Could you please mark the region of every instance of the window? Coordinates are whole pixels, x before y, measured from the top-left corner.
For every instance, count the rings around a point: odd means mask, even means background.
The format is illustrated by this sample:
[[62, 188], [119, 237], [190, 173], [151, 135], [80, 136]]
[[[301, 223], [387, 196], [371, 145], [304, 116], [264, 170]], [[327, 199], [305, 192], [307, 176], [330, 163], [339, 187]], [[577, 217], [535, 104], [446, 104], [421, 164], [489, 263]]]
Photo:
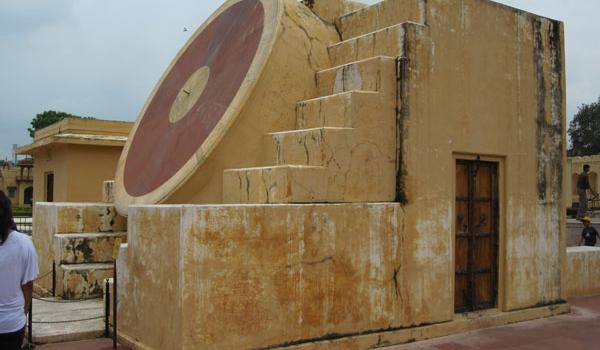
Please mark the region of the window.
[[11, 198], [15, 198], [16, 194], [16, 187], [8, 187], [8, 196]]
[[52, 173], [47, 173], [45, 177], [46, 177], [46, 196], [45, 200], [48, 202], [53, 202], [53, 198], [54, 180], [54, 174]]

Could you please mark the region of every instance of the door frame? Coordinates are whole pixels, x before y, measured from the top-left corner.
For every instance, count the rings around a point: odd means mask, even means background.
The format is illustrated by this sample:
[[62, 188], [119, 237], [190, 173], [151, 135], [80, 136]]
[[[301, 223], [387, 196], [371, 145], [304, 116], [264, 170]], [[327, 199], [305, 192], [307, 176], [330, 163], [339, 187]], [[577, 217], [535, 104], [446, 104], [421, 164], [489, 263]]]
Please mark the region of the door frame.
[[452, 193], [452, 221], [451, 244], [452, 264], [451, 268], [452, 274], [452, 283], [451, 287], [452, 299], [452, 310], [455, 310], [454, 302], [454, 298], [456, 275], [456, 212], [456, 168], [457, 160], [475, 161], [479, 159], [481, 161], [497, 163], [498, 175], [498, 245], [497, 257], [498, 259], [497, 284], [496, 309], [502, 311], [506, 310], [505, 290], [506, 280], [506, 210], [506, 181], [505, 174], [506, 158], [503, 156], [484, 154], [477, 154], [465, 152], [454, 152], [453, 154], [451, 167], [453, 176]]

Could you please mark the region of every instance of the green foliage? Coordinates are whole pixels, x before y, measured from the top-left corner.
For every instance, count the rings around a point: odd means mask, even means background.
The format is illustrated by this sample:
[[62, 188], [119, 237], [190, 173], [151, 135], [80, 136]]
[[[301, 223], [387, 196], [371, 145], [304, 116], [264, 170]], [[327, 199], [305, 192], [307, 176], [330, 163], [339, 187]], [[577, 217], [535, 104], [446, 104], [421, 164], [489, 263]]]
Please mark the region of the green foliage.
[[50, 111], [45, 111], [36, 115], [30, 123], [32, 128], [28, 128], [29, 133], [32, 138], [34, 137], [35, 131], [39, 130], [62, 120], [68, 118], [97, 119], [93, 117], [82, 117], [70, 114], [65, 112], [61, 112], [49, 110]]
[[55, 123], [65, 118], [72, 117], [77, 117], [75, 116], [64, 112], [60, 112], [49, 110], [51, 111], [45, 111], [36, 115], [31, 122], [31, 128], [28, 128], [29, 133], [32, 138], [34, 137], [35, 131], [39, 130]]
[[32, 208], [23, 208], [13, 207], [13, 216], [31, 216], [32, 214]]
[[600, 96], [598, 101], [580, 106], [569, 126], [568, 135], [569, 133], [571, 144], [568, 152], [569, 156], [583, 156], [600, 154]]

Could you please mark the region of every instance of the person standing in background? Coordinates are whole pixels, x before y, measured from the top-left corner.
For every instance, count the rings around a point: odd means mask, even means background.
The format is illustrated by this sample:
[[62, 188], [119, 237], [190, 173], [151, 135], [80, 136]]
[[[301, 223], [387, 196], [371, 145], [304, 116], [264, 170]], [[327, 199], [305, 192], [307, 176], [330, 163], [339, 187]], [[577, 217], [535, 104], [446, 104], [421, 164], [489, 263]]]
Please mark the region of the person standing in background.
[[579, 196], [579, 205], [577, 215], [577, 219], [580, 220], [585, 217], [588, 209], [588, 202], [587, 191], [589, 190], [593, 196], [595, 193], [592, 189], [589, 182], [589, 178], [588, 174], [590, 170], [590, 166], [586, 163], [583, 167], [583, 172], [578, 176], [577, 185], [577, 192]]
[[13, 222], [11, 202], [4, 193], [0, 190], [0, 350], [20, 350], [24, 337], [26, 321], [26, 316], [32, 302], [33, 282], [38, 273], [37, 255], [34, 246], [30, 237], [13, 229]]

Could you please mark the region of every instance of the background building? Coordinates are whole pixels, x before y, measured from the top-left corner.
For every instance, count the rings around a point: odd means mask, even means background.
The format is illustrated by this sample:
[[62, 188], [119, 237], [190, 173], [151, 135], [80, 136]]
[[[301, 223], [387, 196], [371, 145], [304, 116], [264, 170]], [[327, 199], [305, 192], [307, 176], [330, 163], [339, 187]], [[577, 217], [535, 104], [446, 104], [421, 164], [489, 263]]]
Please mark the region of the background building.
[[102, 182], [113, 179], [118, 160], [132, 124], [127, 122], [68, 118], [36, 132], [33, 143], [16, 149], [19, 154], [32, 155], [37, 163], [33, 174], [34, 183], [33, 190], [33, 201], [83, 202], [100, 202], [102, 198]]
[[567, 201], [568, 199], [567, 205], [576, 206], [578, 205], [579, 199], [577, 192], [577, 182], [578, 176], [583, 170], [583, 165], [588, 164], [590, 165], [589, 179], [592, 190], [597, 192], [600, 187], [600, 179], [598, 175], [600, 172], [600, 155], [591, 155], [593, 156], [571, 157], [568, 159], [567, 170], [570, 175], [570, 181], [567, 182], [566, 195]]
[[11, 200], [14, 207], [31, 207], [32, 203], [33, 187], [33, 159], [29, 158], [26, 158], [15, 162], [3, 161], [0, 170], [0, 188]]

